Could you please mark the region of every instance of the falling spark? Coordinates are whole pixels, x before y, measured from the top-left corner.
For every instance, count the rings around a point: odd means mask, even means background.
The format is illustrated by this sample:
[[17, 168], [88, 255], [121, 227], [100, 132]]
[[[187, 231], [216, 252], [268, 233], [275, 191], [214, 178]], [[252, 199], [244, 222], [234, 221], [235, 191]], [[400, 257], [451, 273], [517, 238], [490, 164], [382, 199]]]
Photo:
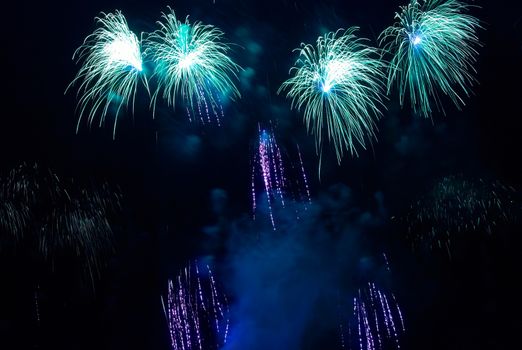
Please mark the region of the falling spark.
[[177, 277], [175, 281], [169, 280], [168, 287], [167, 307], [163, 306], [167, 318], [172, 346], [173, 350], [206, 350], [219, 349], [226, 344], [229, 330], [229, 311], [226, 296], [219, 292], [212, 271], [207, 264], [201, 272], [197, 261], [185, 268]]
[[391, 271], [390, 265], [386, 253], [383, 252], [383, 255], [385, 263], [386, 269], [387, 271]]
[[100, 259], [112, 246], [113, 233], [107, 217], [119, 210], [119, 195], [110, 189], [108, 185], [88, 188], [78, 188], [67, 181], [63, 181], [49, 169], [42, 168], [37, 165], [22, 164], [0, 178], [0, 214], [6, 211], [9, 215], [0, 217], [0, 226], [5, 229], [13, 240], [27, 244], [36, 249], [35, 253], [45, 260], [52, 260], [57, 256], [72, 253], [85, 263], [92, 279], [94, 273], [99, 271]]
[[[347, 327], [339, 327], [348, 331], [347, 343], [348, 349], [352, 346], [360, 350], [380, 350], [393, 348], [400, 349], [400, 337], [405, 332], [404, 321], [398, 304], [393, 293], [391, 298], [384, 292], [377, 288], [376, 283], [369, 283], [366, 287], [359, 289], [356, 297], [353, 298], [353, 312], [351, 318], [353, 322], [347, 321]], [[355, 323], [358, 337], [354, 345], [350, 339], [350, 330]], [[341, 332], [341, 338], [344, 345], [345, 343], [345, 337]], [[395, 326], [400, 319], [401, 329]]]
[[414, 249], [425, 246], [431, 250], [444, 250], [450, 259], [453, 254], [456, 237], [464, 237], [467, 232], [481, 232], [491, 235], [500, 224], [516, 221], [521, 212], [520, 200], [515, 190], [497, 181], [490, 181], [483, 179], [466, 178], [461, 175], [451, 175], [439, 179], [427, 193], [412, 203], [405, 215], [399, 217], [398, 221], [403, 222], [407, 227], [408, 236]]
[[256, 217], [257, 201], [256, 189], [257, 179], [261, 179], [262, 191], [265, 193], [270, 221], [274, 230], [276, 229], [276, 221], [274, 215], [274, 206], [276, 203], [284, 208], [286, 205], [285, 198], [287, 197], [294, 202], [305, 202], [304, 211], [311, 202], [310, 192], [302, 156], [298, 145], [297, 150], [299, 161], [298, 167], [290, 161], [290, 169], [286, 168], [283, 159], [283, 153], [277, 141], [272, 128], [262, 128], [258, 126], [259, 135], [252, 163], [252, 170], [251, 185], [253, 214], [254, 220]]
[[40, 287], [38, 284], [37, 287], [35, 290], [34, 294], [35, 310], [35, 314], [38, 326], [40, 326], [40, 316], [39, 297], [39, 291]]

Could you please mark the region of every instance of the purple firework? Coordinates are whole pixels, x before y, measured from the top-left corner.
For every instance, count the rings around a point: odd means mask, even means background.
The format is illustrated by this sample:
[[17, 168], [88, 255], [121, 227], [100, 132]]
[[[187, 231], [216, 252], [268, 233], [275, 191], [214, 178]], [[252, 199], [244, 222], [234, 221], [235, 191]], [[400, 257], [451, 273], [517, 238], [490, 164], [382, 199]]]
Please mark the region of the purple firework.
[[173, 350], [204, 350], [219, 349], [226, 343], [229, 329], [229, 311], [226, 296], [218, 291], [211, 269], [208, 265], [201, 269], [195, 261], [180, 272], [175, 281], [169, 280], [168, 287], [167, 307], [165, 311], [168, 323], [172, 346]]
[[297, 144], [297, 150], [299, 162], [298, 165], [290, 161], [288, 163], [290, 167], [286, 169], [282, 150], [278, 144], [272, 128], [262, 128], [259, 125], [259, 136], [254, 153], [252, 165], [252, 203], [254, 220], [256, 217], [257, 199], [258, 187], [266, 196], [268, 210], [272, 226], [275, 231], [276, 227], [273, 211], [273, 207], [275, 203], [285, 208], [285, 199], [288, 195], [290, 200], [308, 203], [311, 201], [310, 193], [308, 183], [300, 150]]
[[[375, 283], [370, 283], [365, 287], [359, 289], [357, 295], [353, 300], [353, 313], [348, 323], [347, 327], [340, 326], [342, 348], [365, 350], [394, 349], [400, 349], [400, 337], [405, 331], [404, 320], [399, 306], [393, 294], [387, 294], [376, 287]], [[346, 330], [349, 334], [344, 334]]]

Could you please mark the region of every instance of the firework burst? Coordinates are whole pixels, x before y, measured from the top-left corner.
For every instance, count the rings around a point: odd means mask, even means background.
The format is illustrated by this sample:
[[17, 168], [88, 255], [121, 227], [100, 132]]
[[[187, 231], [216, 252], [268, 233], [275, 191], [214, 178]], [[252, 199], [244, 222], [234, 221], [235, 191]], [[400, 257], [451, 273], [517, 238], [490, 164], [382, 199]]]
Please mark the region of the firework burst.
[[299, 163], [289, 162], [289, 168], [285, 167], [283, 159], [285, 154], [281, 149], [278, 144], [272, 128], [262, 128], [259, 125], [259, 135], [254, 154], [252, 165], [252, 202], [254, 217], [255, 220], [257, 203], [256, 192], [256, 187], [261, 187], [266, 197], [268, 210], [272, 226], [275, 230], [276, 226], [273, 211], [273, 203], [278, 202], [281, 207], [285, 207], [285, 199], [305, 203], [305, 209], [307, 204], [311, 202], [309, 187], [300, 150], [297, 145], [297, 151]]
[[341, 340], [342, 348], [365, 350], [394, 349], [400, 349], [400, 337], [405, 331], [405, 325], [401, 310], [393, 294], [382, 291], [373, 283], [368, 283], [367, 286], [358, 290], [357, 295], [353, 300], [353, 312], [345, 328], [341, 327]]
[[425, 246], [431, 249], [444, 249], [451, 258], [452, 242], [458, 234], [463, 234], [467, 232], [481, 232], [489, 234], [494, 232], [496, 226], [515, 220], [520, 213], [520, 204], [516, 197], [516, 191], [512, 188], [504, 185], [498, 181], [491, 182], [483, 179], [467, 179], [462, 176], [446, 176], [435, 183], [433, 187], [427, 194], [411, 204], [409, 211], [401, 219], [408, 227], [408, 235], [412, 242], [413, 247]]
[[162, 15], [163, 21], [158, 21], [159, 29], [147, 37], [147, 44], [156, 65], [155, 74], [158, 79], [158, 86], [153, 96], [153, 105], [155, 106], [157, 98], [160, 92], [169, 105], [174, 106], [177, 96], [181, 95], [182, 99], [185, 103], [190, 120], [198, 118], [203, 122], [210, 122], [213, 115], [218, 123], [223, 115], [222, 98], [228, 98], [235, 99], [241, 97], [233, 81], [241, 68], [227, 55], [231, 47], [222, 41], [224, 34], [221, 30], [211, 25], [205, 25], [200, 22], [190, 23], [187, 16], [184, 23], [178, 20], [174, 11], [169, 8], [170, 12]]
[[226, 297], [217, 289], [213, 274], [208, 265], [201, 269], [196, 262], [186, 267], [177, 277], [175, 281], [169, 280], [167, 302], [165, 311], [168, 323], [172, 346], [173, 350], [195, 350], [220, 349], [227, 341], [229, 326], [229, 311]]
[[114, 112], [113, 138], [115, 134], [119, 113], [123, 106], [128, 107], [129, 103], [134, 104], [138, 82], [142, 80], [148, 92], [148, 84], [144, 73], [140, 39], [129, 29], [126, 19], [119, 10], [114, 13], [104, 13], [96, 19], [99, 27], [85, 39], [84, 43], [75, 51], [73, 58], [82, 63], [80, 70], [66, 91], [75, 83], [79, 83], [78, 93], [79, 97], [78, 107], [79, 111], [78, 130], [83, 116], [86, 115], [89, 125], [93, 123], [99, 113], [100, 115], [99, 126], [103, 124], [109, 111]]
[[399, 91], [401, 107], [408, 95], [415, 112], [427, 117], [432, 116], [432, 102], [438, 110], [443, 110], [440, 98], [441, 93], [448, 96], [458, 108], [464, 105], [463, 95], [470, 96], [470, 88], [476, 81], [476, 73], [475, 69], [478, 53], [476, 48], [480, 45], [476, 31], [481, 28], [478, 19], [467, 13], [471, 6], [457, 0], [411, 0], [410, 5], [400, 7], [400, 12], [395, 15], [396, 23], [383, 31], [379, 40], [385, 51], [393, 55], [388, 70], [387, 89], [389, 94], [393, 84], [396, 82]]
[[376, 121], [381, 115], [380, 107], [383, 107], [384, 63], [378, 59], [377, 50], [367, 45], [364, 40], [356, 37], [357, 26], [329, 33], [317, 39], [316, 47], [309, 44], [301, 44], [301, 48], [295, 49], [300, 53], [295, 65], [289, 72], [294, 75], [282, 84], [278, 92], [287, 91], [286, 95], [291, 101], [291, 107], [304, 111], [304, 119], [307, 129], [315, 135], [317, 150], [321, 149], [324, 127], [328, 138], [335, 148], [339, 163], [345, 150], [357, 155], [356, 144], [366, 148], [366, 139], [375, 137]]
[[33, 252], [47, 260], [52, 260], [56, 255], [73, 254], [85, 262], [90, 274], [98, 270], [100, 255], [111, 246], [113, 233], [107, 217], [119, 208], [119, 195], [114, 193], [107, 185], [99, 187], [78, 189], [63, 182], [50, 169], [43, 169], [36, 165], [23, 164], [13, 170], [1, 179], [1, 185], [0, 192], [2, 204], [0, 208], [0, 227], [2, 236], [12, 238], [30, 248]]

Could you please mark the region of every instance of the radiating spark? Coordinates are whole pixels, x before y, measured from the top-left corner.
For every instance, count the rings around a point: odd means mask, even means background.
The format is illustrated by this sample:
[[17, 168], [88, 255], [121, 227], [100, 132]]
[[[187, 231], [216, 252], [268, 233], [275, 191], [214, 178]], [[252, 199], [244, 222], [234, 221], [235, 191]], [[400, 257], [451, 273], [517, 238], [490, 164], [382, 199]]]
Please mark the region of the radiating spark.
[[0, 220], [4, 229], [15, 239], [36, 249], [35, 253], [47, 260], [53, 260], [57, 255], [72, 254], [82, 259], [85, 263], [91, 275], [99, 269], [99, 259], [103, 252], [110, 248], [113, 234], [111, 227], [108, 221], [108, 216], [119, 209], [119, 195], [106, 186], [87, 188], [79, 188], [66, 181], [62, 181], [49, 169], [41, 168], [37, 165], [23, 164], [13, 169], [9, 174], [0, 178], [0, 203], [8, 203], [11, 215], [6, 217], [2, 216]]
[[318, 38], [316, 47], [309, 44], [301, 44], [301, 48], [297, 49], [299, 57], [290, 72], [293, 76], [282, 84], [278, 93], [287, 90], [286, 96], [291, 100], [291, 108], [304, 109], [304, 121], [309, 132], [315, 134], [317, 151], [321, 150], [325, 123], [328, 140], [334, 145], [339, 163], [345, 150], [357, 155], [356, 143], [366, 149], [366, 140], [375, 137], [376, 121], [381, 115], [380, 110], [383, 106], [384, 64], [377, 56], [377, 50], [365, 44], [363, 39], [359, 39], [354, 34], [358, 28], [352, 27], [348, 29], [332, 32]]
[[148, 92], [148, 85], [146, 77], [143, 71], [143, 62], [141, 50], [141, 43], [137, 36], [129, 29], [126, 19], [120, 11], [113, 13], [104, 13], [96, 19], [100, 26], [86, 38], [83, 44], [74, 52], [73, 59], [83, 63], [75, 78], [68, 86], [66, 91], [79, 81], [78, 93], [80, 97], [78, 102], [79, 116], [77, 127], [78, 132], [83, 115], [86, 115], [89, 125], [93, 123], [99, 112], [100, 115], [99, 126], [103, 124], [112, 105], [116, 106], [114, 114], [113, 137], [115, 136], [116, 128], [120, 110], [131, 103], [133, 111], [138, 82], [142, 80]]
[[516, 191], [498, 181], [489, 181], [481, 179], [466, 178], [460, 175], [453, 175], [440, 178], [427, 193], [412, 203], [407, 213], [398, 220], [407, 225], [408, 235], [414, 249], [423, 246], [427, 247], [431, 250], [442, 249], [451, 257], [453, 249], [453, 240], [462, 236], [467, 232], [481, 232], [489, 234], [495, 231], [496, 226], [517, 220], [522, 210]]
[[169, 7], [170, 13], [162, 15], [163, 21], [158, 21], [159, 29], [147, 37], [147, 46], [156, 65], [155, 74], [158, 79], [158, 86], [153, 96], [152, 103], [155, 108], [159, 93], [173, 108], [179, 95], [184, 102], [190, 120], [195, 120], [195, 114], [199, 114], [199, 118], [203, 123], [210, 122], [212, 115], [220, 124], [220, 119], [223, 115], [222, 98], [228, 98], [232, 100], [239, 98], [240, 94], [234, 83], [240, 68], [228, 55], [230, 46], [222, 41], [224, 34], [221, 30], [211, 25], [206, 25], [199, 22], [190, 23], [187, 16], [184, 23], [177, 19], [175, 12]]
[[383, 31], [380, 36], [380, 43], [384, 45], [384, 50], [392, 55], [392, 59], [388, 69], [387, 89], [389, 94], [392, 86], [395, 82], [399, 90], [401, 106], [404, 105], [405, 97], [409, 97], [414, 111], [426, 117], [432, 117], [432, 102], [439, 109], [443, 109], [440, 97], [441, 93], [448, 96], [459, 109], [465, 104], [461, 94], [469, 96], [471, 87], [476, 81], [476, 72], [475, 68], [478, 56], [477, 47], [480, 46], [477, 31], [481, 27], [478, 19], [467, 13], [472, 6], [458, 0], [411, 0], [408, 6], [400, 6], [400, 12], [395, 15], [397, 22]]

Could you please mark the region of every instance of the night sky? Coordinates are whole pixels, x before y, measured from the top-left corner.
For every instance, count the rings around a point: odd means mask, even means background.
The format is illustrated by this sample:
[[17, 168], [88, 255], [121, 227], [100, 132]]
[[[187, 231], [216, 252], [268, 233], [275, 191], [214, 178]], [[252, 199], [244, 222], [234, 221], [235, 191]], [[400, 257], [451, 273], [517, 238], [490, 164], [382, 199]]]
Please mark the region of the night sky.
[[[121, 194], [121, 211], [110, 218], [114, 233], [113, 249], [102, 256], [103, 263], [93, 281], [86, 275], [84, 263], [66, 252], [44, 261], [34, 255], [30, 246], [5, 244], [0, 247], [0, 349], [170, 349], [170, 339], [161, 301], [167, 292], [167, 281], [194, 259], [211, 264], [221, 289], [228, 295], [231, 313], [231, 333], [227, 349], [341, 349], [338, 328], [356, 290], [371, 280], [394, 292], [406, 319], [406, 332], [401, 338], [401, 349], [502, 349], [518, 347], [521, 324], [516, 308], [520, 306], [520, 192], [522, 188], [521, 146], [522, 6], [517, 0], [476, 1], [472, 13], [482, 21], [480, 56], [476, 66], [478, 82], [461, 112], [443, 96], [445, 115], [436, 111], [431, 120], [414, 115], [408, 104], [401, 109], [397, 92], [391, 93], [378, 128], [377, 139], [356, 158], [346, 154], [339, 166], [331, 145], [325, 144], [320, 173], [313, 135], [308, 134], [299, 114], [277, 90], [297, 57], [293, 49], [337, 28], [360, 27], [359, 35], [376, 47], [378, 34], [391, 23], [403, 0], [331, 1], [244, 0], [43, 2], [9, 2], [3, 12], [3, 97], [0, 132], [0, 171], [3, 175], [23, 162], [51, 169], [62, 179], [73, 179], [76, 186], [108, 184]], [[114, 140], [111, 119], [101, 127], [82, 122], [77, 133], [76, 90], [63, 94], [79, 68], [72, 59], [73, 52], [96, 27], [94, 16], [121, 9], [134, 33], [152, 32], [166, 7], [171, 6], [181, 20], [186, 16], [221, 28], [232, 48], [231, 57], [244, 69], [238, 82], [242, 99], [225, 104], [222, 126], [191, 123], [182, 108], [173, 109], [160, 99], [154, 119], [146, 91], [139, 87], [134, 112], [122, 113]], [[513, 217], [489, 234], [465, 232], [456, 243], [455, 254], [451, 260], [438, 250], [412, 249], [406, 233], [408, 225], [398, 219], [441, 178], [452, 175], [506, 184], [515, 188]], [[312, 198], [309, 210], [296, 222], [294, 203], [273, 210], [280, 227], [274, 232], [262, 204], [255, 223], [252, 219], [251, 164], [258, 136], [258, 123], [272, 124], [280, 146], [295, 158], [295, 144], [301, 149]], [[40, 322], [35, 317], [35, 294], [38, 298]], [[390, 272], [386, 267], [382, 253], [388, 256]]]

